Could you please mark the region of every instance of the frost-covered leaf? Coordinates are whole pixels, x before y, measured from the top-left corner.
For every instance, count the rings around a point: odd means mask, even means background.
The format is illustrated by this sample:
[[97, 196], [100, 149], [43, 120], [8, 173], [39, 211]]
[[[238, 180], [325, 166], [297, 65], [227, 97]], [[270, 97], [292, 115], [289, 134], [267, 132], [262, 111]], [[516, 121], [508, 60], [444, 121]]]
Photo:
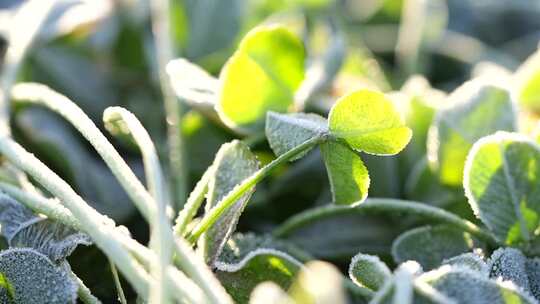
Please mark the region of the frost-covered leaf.
[[275, 248], [282, 245], [271, 242], [268, 238], [258, 238], [251, 235], [244, 236], [237, 235], [228, 241], [224, 248], [223, 253], [215, 264], [217, 277], [235, 300], [240, 303], [247, 303], [252, 292], [255, 287], [262, 282], [271, 281], [286, 290], [290, 287], [297, 272], [301, 269], [302, 265], [299, 261], [288, 254]]
[[477, 242], [468, 233], [446, 226], [426, 226], [409, 230], [400, 235], [394, 242], [392, 248], [392, 255], [397, 263], [401, 263], [410, 260], [417, 261], [424, 269], [429, 270], [435, 268], [440, 265], [443, 260], [450, 258], [465, 252], [471, 251], [475, 246]]
[[424, 274], [418, 279], [429, 284], [442, 293], [459, 303], [492, 304], [529, 303], [531, 304], [538, 302], [527, 294], [518, 289], [514, 284], [487, 279], [483, 275], [465, 268], [454, 267], [446, 265], [438, 269]]
[[43, 303], [57, 304], [75, 303], [77, 295], [77, 286], [71, 278], [70, 275], [61, 268], [55, 265], [44, 255], [37, 252], [32, 249], [24, 248], [26, 249], [10, 249], [0, 252], [0, 272], [7, 284], [11, 287], [7, 289], [0, 289], [0, 298], [5, 298], [7, 292], [7, 298], [11, 298], [16, 303], [34, 303], [38, 304]]
[[465, 253], [446, 259], [442, 263], [442, 265], [449, 265], [459, 267], [465, 267], [477, 272], [485, 274], [487, 277], [488, 271], [488, 267], [486, 263], [477, 253]]
[[[285, 233], [280, 233], [278, 237], [293, 244], [318, 258], [328, 260], [338, 260], [346, 263], [350, 263], [350, 257], [360, 252], [375, 255], [388, 254], [393, 240], [397, 237], [403, 227], [390, 216], [360, 208], [363, 204], [352, 208], [342, 206], [332, 205], [310, 209], [296, 215], [296, 217], [316, 213], [321, 215], [304, 224], [290, 229]], [[389, 226], [389, 222], [394, 223]]]
[[461, 185], [463, 176], [463, 170], [466, 157], [474, 142], [483, 137], [491, 134], [499, 130], [512, 131], [516, 129], [516, 115], [509, 91], [478, 79], [467, 82], [453, 92], [446, 100], [447, 107], [438, 111], [428, 136], [428, 159], [431, 167], [436, 170], [442, 183], [453, 186]]
[[528, 276], [526, 270], [526, 265], [527, 259], [522, 252], [514, 248], [500, 248], [493, 252], [488, 262], [489, 272], [490, 278], [497, 279], [499, 278], [505, 281], [510, 281], [518, 286], [525, 291], [530, 292], [530, 288]]
[[491, 231], [500, 242], [506, 244], [518, 244], [532, 240], [539, 225], [540, 199], [540, 190], [538, 186], [538, 176], [540, 176], [540, 150], [535, 142], [525, 136], [513, 133], [499, 132], [493, 135], [485, 137], [476, 142], [468, 156], [465, 168], [464, 183], [465, 193], [474, 212]]
[[217, 110], [222, 120], [230, 127], [246, 133], [262, 130], [266, 116], [266, 111], [287, 112], [293, 103], [295, 92], [304, 78], [304, 67], [305, 51], [301, 40], [282, 26], [260, 26], [250, 31], [241, 42], [236, 52], [227, 62], [220, 75], [220, 89]]
[[[215, 175], [210, 179], [208, 187], [207, 200], [205, 211], [207, 212], [217, 205], [222, 198], [223, 198], [240, 183], [258, 170], [259, 166], [258, 162], [255, 156], [243, 142], [235, 140], [225, 144], [220, 148], [212, 165], [215, 171]], [[221, 252], [222, 249], [227, 240], [234, 231], [239, 217], [255, 188], [251, 188], [230, 207], [209, 230], [205, 232], [199, 243], [198, 248], [202, 253], [207, 263], [212, 265]]]
[[406, 126], [403, 119], [391, 101], [381, 93], [375, 91], [365, 90], [361, 90], [340, 98], [333, 107], [329, 115], [329, 126], [331, 133], [336, 137], [345, 141], [355, 150], [378, 155], [392, 155], [401, 151], [407, 144], [411, 138], [412, 134], [411, 130]]
[[348, 272], [349, 276], [353, 282], [362, 287], [366, 287], [374, 291], [376, 291], [382, 287], [385, 282], [391, 278], [391, 272], [387, 265], [376, 256], [375, 256], [360, 253], [352, 258]]
[[27, 247], [33, 248], [49, 257], [54, 262], [59, 261], [68, 257], [75, 250], [78, 245], [91, 245], [92, 241], [88, 235], [74, 230], [60, 223], [49, 220], [42, 220], [20, 229], [9, 242], [9, 246], [22, 248]]
[[[279, 156], [285, 153], [308, 140], [316, 136], [328, 133], [328, 123], [326, 119], [320, 115], [309, 113], [303, 113], [281, 114], [269, 111], [267, 114], [265, 130], [266, 136], [270, 146], [276, 155]], [[291, 160], [295, 160], [304, 156], [309, 151], [306, 151]]]
[[321, 144], [321, 149], [330, 182], [333, 199], [334, 203], [341, 205], [355, 205], [364, 201], [367, 197], [370, 180], [368, 171], [357, 152], [350, 149], [345, 145], [340, 142], [329, 141]]
[[530, 289], [531, 293], [536, 299], [540, 299], [540, 259], [535, 257], [536, 258], [527, 258], [525, 268], [527, 273], [529, 284]]
[[518, 69], [515, 74], [516, 84], [516, 94], [519, 102], [526, 107], [531, 109], [537, 112], [540, 111], [540, 51], [537, 51], [529, 57]]
[[31, 210], [14, 200], [4, 194], [0, 194], [0, 216], [1, 232], [8, 242], [9, 247], [32, 248], [49, 257], [52, 261], [57, 262], [67, 257], [75, 250], [78, 245], [91, 245], [91, 240], [88, 235], [74, 230], [64, 225], [33, 214]]

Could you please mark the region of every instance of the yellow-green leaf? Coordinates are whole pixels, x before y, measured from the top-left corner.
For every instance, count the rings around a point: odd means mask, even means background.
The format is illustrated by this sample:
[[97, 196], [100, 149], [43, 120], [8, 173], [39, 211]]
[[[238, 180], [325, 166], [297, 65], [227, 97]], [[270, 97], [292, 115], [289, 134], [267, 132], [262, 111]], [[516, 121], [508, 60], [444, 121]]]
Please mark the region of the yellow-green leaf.
[[220, 89], [217, 109], [222, 120], [230, 127], [244, 133], [259, 131], [263, 129], [267, 111], [287, 112], [293, 103], [295, 92], [304, 78], [304, 69], [305, 51], [301, 40], [285, 28], [278, 26], [262, 26], [254, 29], [247, 34], [241, 42], [239, 47], [226, 64], [220, 75]]
[[391, 155], [396, 154], [402, 150], [410, 140], [413, 132], [406, 126], [403, 119], [392, 102], [381, 93], [369, 90], [361, 90], [343, 97], [336, 102], [329, 115], [329, 127], [332, 134], [336, 137], [345, 141], [355, 150], [378, 155]]

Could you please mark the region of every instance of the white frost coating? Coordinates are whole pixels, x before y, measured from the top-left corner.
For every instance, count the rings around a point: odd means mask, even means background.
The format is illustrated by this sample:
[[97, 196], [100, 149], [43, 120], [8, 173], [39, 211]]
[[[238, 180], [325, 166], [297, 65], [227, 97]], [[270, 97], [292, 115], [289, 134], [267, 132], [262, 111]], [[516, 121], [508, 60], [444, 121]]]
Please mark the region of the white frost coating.
[[[236, 187], [253, 174], [259, 169], [259, 163], [256, 157], [244, 143], [234, 139], [233, 141], [222, 145], [217, 153], [214, 161], [212, 165], [214, 173], [210, 178], [208, 184], [207, 200], [204, 212], [208, 212]], [[221, 253], [225, 244], [235, 230], [239, 218], [256, 187], [250, 187], [242, 196], [238, 197], [232, 206], [220, 216], [214, 225], [207, 230], [199, 241], [198, 246], [202, 253], [207, 263], [212, 266], [213, 262], [217, 260]]]
[[493, 231], [493, 225], [491, 222], [485, 221], [481, 217], [479, 205], [470, 188], [472, 169], [475, 157], [483, 146], [489, 144], [495, 144], [499, 145], [504, 141], [511, 141], [526, 144], [540, 153], [540, 146], [528, 137], [522, 134], [502, 131], [499, 131], [491, 135], [486, 136], [476, 141], [467, 156], [465, 163], [463, 181], [464, 191], [470, 205], [476, 217], [481, 219], [488, 228]]
[[144, 217], [149, 221], [156, 209], [156, 204], [154, 200], [116, 150], [88, 116], [74, 103], [69, 99], [44, 85], [35, 83], [19, 83], [12, 88], [12, 98], [43, 105], [63, 116], [67, 120], [88, 140], [100, 155], [111, 170]]
[[[308, 113], [302, 113], [282, 114], [270, 111], [266, 115], [265, 133], [270, 146], [276, 155], [279, 156], [285, 153], [306, 141], [314, 137], [329, 133], [328, 122], [325, 118], [316, 114]], [[291, 161], [298, 159], [305, 155], [307, 151], [291, 159]]]
[[305, 269], [304, 268], [303, 264], [291, 256], [283, 252], [274, 249], [264, 248], [259, 248], [250, 252], [246, 255], [239, 261], [236, 263], [228, 263], [221, 261], [217, 261], [213, 264], [217, 270], [227, 272], [236, 272], [240, 270], [246, 266], [252, 259], [258, 256], [265, 255], [271, 255], [279, 257], [284, 259], [292, 263], [297, 266], [301, 269]]
[[[391, 278], [391, 273], [389, 269], [385, 263], [381, 261], [379, 257], [371, 255], [359, 253], [352, 258], [349, 266], [348, 273], [350, 279], [355, 283], [362, 286], [372, 289], [358, 280], [358, 275], [369, 281], [375, 283], [374, 281], [380, 281], [376, 283], [382, 283], [382, 285]], [[371, 273], [361, 273], [355, 274], [355, 269], [359, 262], [366, 262], [370, 264], [366, 267], [364, 267], [363, 271], [375, 270]], [[364, 278], [364, 276], [368, 276], [368, 278]]]
[[8, 282], [14, 289], [14, 303], [56, 303], [60, 304], [71, 303], [75, 303], [77, 292], [77, 286], [68, 273], [61, 268], [52, 263], [46, 256], [32, 249], [26, 248], [18, 249], [10, 249], [0, 252], [0, 271], [6, 278]]
[[514, 248], [500, 248], [493, 252], [493, 253], [488, 261], [489, 273], [490, 277], [499, 280], [509, 281], [515, 284], [527, 292], [531, 292], [528, 275], [526, 271], [526, 257], [518, 250]]
[[478, 255], [474, 253], [466, 253], [447, 259], [443, 260], [442, 265], [449, 265], [454, 267], [458, 266], [471, 268], [471, 270], [477, 271], [482, 274], [488, 277], [489, 273], [489, 269], [487, 265], [483, 259]]

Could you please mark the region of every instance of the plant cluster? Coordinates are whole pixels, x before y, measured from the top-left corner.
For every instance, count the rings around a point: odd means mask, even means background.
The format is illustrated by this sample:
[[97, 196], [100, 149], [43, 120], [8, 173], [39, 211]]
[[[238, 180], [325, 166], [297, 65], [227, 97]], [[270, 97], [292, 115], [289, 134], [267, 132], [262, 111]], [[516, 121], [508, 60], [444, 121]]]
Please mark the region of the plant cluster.
[[[169, 24], [169, 1], [153, 1], [148, 13], [152, 18], [155, 73], [168, 125], [164, 142], [157, 142], [134, 114], [121, 106], [106, 107], [102, 113], [90, 113], [51, 85], [18, 79], [27, 50], [48, 22], [49, 14], [70, 11], [59, 2], [33, 1], [23, 4], [12, 20], [28, 27], [26, 34], [12, 26], [0, 76], [0, 156], [0, 232], [6, 242], [0, 252], [0, 303], [102, 303], [78, 275], [77, 251], [97, 247], [109, 262], [119, 301], [127, 303], [123, 285], [142, 303], [540, 303], [540, 141], [537, 122], [540, 105], [540, 52], [536, 52], [513, 73], [496, 66], [483, 70], [448, 94], [433, 88], [422, 76], [411, 76], [399, 91], [386, 90], [379, 74], [370, 72], [372, 81], [381, 83], [338, 90], [334, 86], [341, 68], [346, 66], [344, 37], [332, 18], [323, 24], [331, 39], [320, 55], [309, 51], [311, 39], [302, 40], [298, 33], [282, 23], [270, 22], [255, 26], [245, 34], [216, 77], [186, 58], [173, 58]], [[185, 192], [186, 165], [198, 166], [197, 149], [220, 137], [208, 165], [197, 169], [193, 190]], [[131, 216], [133, 205], [141, 216], [138, 226], [150, 227], [147, 247], [130, 225], [117, 225]], [[280, 203], [287, 196], [294, 197], [310, 186], [318, 189], [306, 208]], [[142, 156], [142, 168], [137, 168], [113, 143]], [[196, 39], [184, 53], [211, 53]], [[98, 154], [99, 160], [77, 141], [76, 130]], [[107, 137], [93, 120], [98, 114], [111, 137]], [[402, 189], [393, 189], [395, 178], [404, 181]], [[184, 105], [192, 110], [181, 116]], [[301, 176], [309, 182], [296, 185]], [[37, 156], [28, 151], [35, 146]], [[159, 161], [168, 154], [168, 162]]]

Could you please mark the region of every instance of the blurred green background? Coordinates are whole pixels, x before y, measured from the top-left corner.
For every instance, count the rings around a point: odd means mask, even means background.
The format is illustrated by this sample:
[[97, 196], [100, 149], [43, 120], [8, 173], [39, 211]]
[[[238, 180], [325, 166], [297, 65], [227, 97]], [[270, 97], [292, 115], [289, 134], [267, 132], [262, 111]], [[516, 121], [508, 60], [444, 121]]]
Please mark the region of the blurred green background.
[[[307, 66], [321, 61], [336, 69], [331, 78], [311, 101], [308, 110], [325, 114], [334, 99], [354, 89], [368, 87], [387, 92], [400, 89], [409, 77], [416, 74], [423, 74], [434, 88], [449, 92], [475, 74], [493, 71], [513, 71], [537, 49], [540, 38], [540, 2], [535, 0], [423, 0], [172, 0], [170, 13], [176, 57], [183, 57], [199, 65], [214, 76], [218, 76], [222, 66], [235, 50], [240, 39], [251, 29], [261, 23], [281, 23], [303, 38], [307, 53]], [[72, 99], [102, 128], [102, 112], [107, 106], [120, 105], [132, 111], [149, 131], [159, 150], [162, 161], [167, 159], [163, 103], [160, 94], [148, 4], [145, 0], [63, 0], [42, 30], [20, 73], [19, 80], [44, 83]], [[75, 130], [58, 116], [41, 108], [21, 104], [14, 109], [12, 125], [15, 138], [52, 168], [98, 209], [128, 227], [138, 240], [145, 242], [149, 236], [146, 226], [115, 179], [95, 152]], [[295, 213], [310, 207], [327, 203], [331, 200], [327, 177], [319, 153], [315, 151], [300, 161], [283, 167], [260, 185], [240, 221], [238, 230], [264, 233]], [[457, 187], [433, 185], [412, 191], [406, 188], [412, 169], [421, 159], [409, 159], [405, 156], [380, 158], [362, 155], [371, 175], [370, 196], [428, 200], [469, 216], [462, 193]], [[212, 161], [215, 153], [221, 144], [239, 136], [211, 116], [191, 107], [188, 101], [180, 130], [185, 136], [190, 189]], [[114, 301], [115, 293], [105, 258], [96, 248], [80, 248], [70, 259], [74, 269], [100, 299]], [[143, 179], [141, 159], [136, 147], [129, 140], [110, 138], [139, 176]], [[384, 221], [372, 216], [369, 220], [341, 219], [340, 225], [358, 225], [359, 230], [367, 226], [366, 221], [381, 235], [391, 240], [397, 232], [384, 226]], [[9, 18], [23, 1], [0, 0], [0, 36], [10, 28]], [[319, 257], [341, 263], [359, 250], [353, 246], [336, 253], [320, 253]], [[263, 163], [271, 160], [273, 155], [265, 142], [256, 139], [251, 146]], [[375, 253], [389, 243], [371, 244]], [[425, 151], [425, 138], [419, 137], [420, 149]], [[423, 173], [419, 178], [429, 182], [429, 173]], [[5, 40], [0, 45], [0, 55], [5, 52]], [[354, 236], [366, 244], [366, 235]]]

